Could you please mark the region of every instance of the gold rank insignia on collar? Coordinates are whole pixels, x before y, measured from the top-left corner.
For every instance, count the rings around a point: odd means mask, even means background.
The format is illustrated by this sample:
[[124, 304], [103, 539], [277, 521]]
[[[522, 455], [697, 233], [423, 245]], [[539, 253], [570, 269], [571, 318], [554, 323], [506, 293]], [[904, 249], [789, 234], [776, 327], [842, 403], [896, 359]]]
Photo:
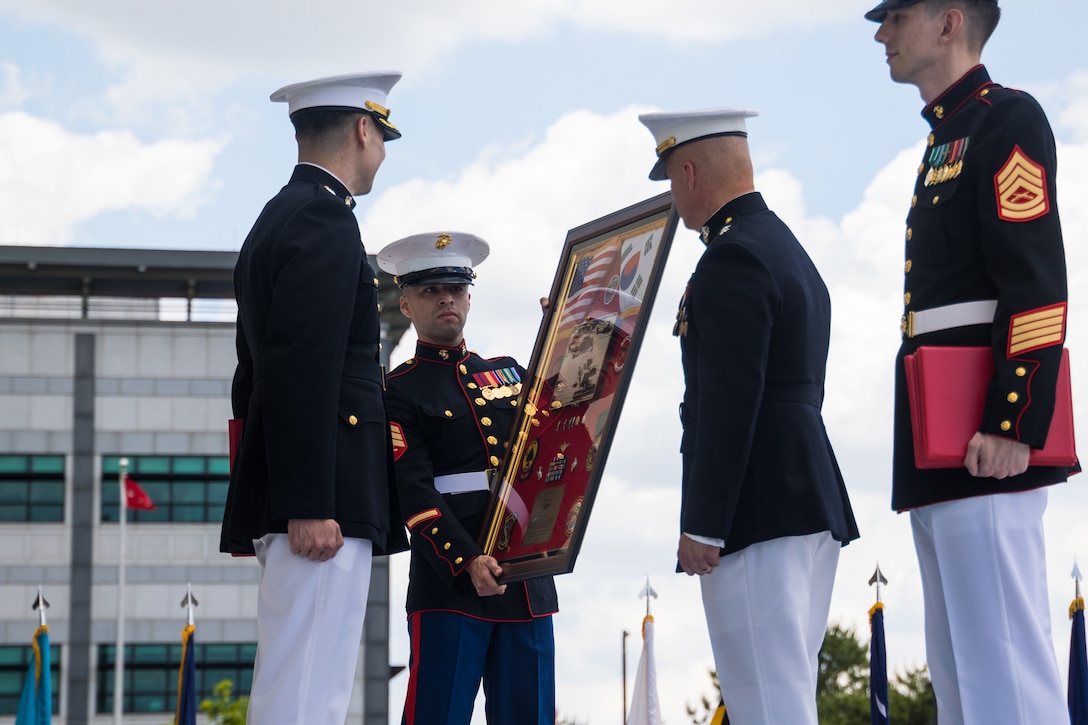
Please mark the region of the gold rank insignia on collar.
[[[356, 202], [350, 194], [343, 198], [345, 205], [349, 207], [349, 208], [353, 208]], [[329, 185], [324, 185], [324, 189], [334, 196], [339, 198], [338, 194]]]
[[[705, 226], [701, 228], [700, 236], [704, 244], [708, 244], [711, 236], [709, 227]], [[731, 225], [727, 224], [718, 232], [717, 236], [725, 235], [730, 229]]]
[[[700, 231], [700, 236], [704, 244], [708, 244], [711, 236], [711, 229], [709, 225], [704, 225]], [[729, 231], [731, 227], [732, 217], [727, 217], [723, 226], [715, 236], [719, 236], [723, 235]]]

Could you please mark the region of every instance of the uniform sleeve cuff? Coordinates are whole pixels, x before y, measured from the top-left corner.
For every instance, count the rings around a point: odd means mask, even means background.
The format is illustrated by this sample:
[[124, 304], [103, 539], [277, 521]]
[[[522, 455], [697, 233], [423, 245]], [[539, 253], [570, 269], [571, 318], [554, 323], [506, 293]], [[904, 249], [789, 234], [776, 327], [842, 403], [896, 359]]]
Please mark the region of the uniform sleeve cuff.
[[686, 532], [682, 535], [698, 543], [716, 547], [720, 549], [725, 547], [725, 541], [721, 539], [690, 534]]

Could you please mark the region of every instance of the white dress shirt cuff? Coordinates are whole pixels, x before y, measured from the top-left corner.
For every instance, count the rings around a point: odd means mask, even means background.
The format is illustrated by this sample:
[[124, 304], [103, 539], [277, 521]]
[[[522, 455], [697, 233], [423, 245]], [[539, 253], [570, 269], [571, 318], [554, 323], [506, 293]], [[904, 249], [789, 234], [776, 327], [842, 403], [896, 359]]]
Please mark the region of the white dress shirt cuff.
[[682, 535], [692, 540], [703, 544], [716, 547], [720, 549], [725, 547], [725, 541], [721, 539], [690, 534], [686, 532]]

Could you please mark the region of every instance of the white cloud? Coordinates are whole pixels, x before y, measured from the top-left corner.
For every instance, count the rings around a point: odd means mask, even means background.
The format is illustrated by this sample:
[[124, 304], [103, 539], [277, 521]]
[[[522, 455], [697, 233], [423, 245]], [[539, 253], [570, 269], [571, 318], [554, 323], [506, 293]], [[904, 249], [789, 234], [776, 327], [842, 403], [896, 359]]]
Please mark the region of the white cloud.
[[[647, 575], [661, 596], [653, 604], [659, 684], [666, 721], [686, 723], [685, 708], [711, 689], [706, 672], [712, 664], [696, 581], [673, 572], [679, 512], [679, 425], [676, 408], [683, 389], [678, 346], [670, 331], [676, 303], [702, 248], [693, 233], [682, 228], [677, 232], [575, 573], [557, 578], [562, 610], [556, 619], [558, 706], [562, 713], [592, 722], [609, 722], [619, 716], [621, 632], [629, 630], [629, 664], [637, 663], [638, 633], [645, 603], [637, 596]], [[842, 551], [830, 617], [868, 637], [867, 612], [875, 595], [867, 583], [878, 560], [891, 583], [885, 590], [888, 652], [892, 669], [923, 664], [922, 599], [908, 517], [890, 511], [891, 381], [901, 305], [904, 218], [921, 149], [912, 147], [893, 154], [866, 189], [856, 208], [837, 220], [811, 216], [805, 210], [804, 189], [789, 171], [771, 167], [757, 173], [757, 187], [810, 251], [831, 291], [834, 313], [825, 416], [847, 483], [862, 537]], [[418, 180], [382, 191], [380, 182], [362, 225], [366, 242], [375, 247], [416, 231], [448, 229], [476, 232], [492, 243], [492, 255], [481, 267], [467, 331], [468, 343], [487, 356], [510, 352], [526, 363], [540, 317], [536, 299], [548, 290], [566, 230], [666, 189], [644, 179], [651, 159], [647, 132], [637, 122], [638, 107], [606, 115], [577, 112], [559, 118], [542, 137], [512, 149], [491, 148], [457, 176], [435, 181]], [[1074, 380], [1088, 380], [1088, 353], [1079, 356], [1078, 320], [1088, 312], [1087, 214], [1076, 200], [1088, 194], [1088, 143], [1061, 146], [1061, 202], [1071, 275], [1070, 347], [1074, 347]], [[1073, 593], [1067, 575], [1088, 527], [1082, 520], [1086, 495], [1075, 483], [1053, 489], [1048, 523], [1053, 629], [1060, 664], [1067, 655], [1068, 630], [1063, 614]], [[407, 643], [401, 609], [407, 559], [394, 559], [392, 643], [394, 661], [407, 662]], [[393, 710], [402, 702], [406, 675], [393, 680]], [[394, 352], [397, 361], [411, 355], [412, 342]]]
[[636, 119], [640, 109], [631, 107], [605, 117], [581, 111], [565, 115], [554, 122], [534, 146], [512, 150], [492, 148], [453, 178], [433, 180], [418, 179], [383, 191], [379, 172], [375, 199], [369, 201], [362, 225], [363, 240], [371, 254], [400, 237], [423, 232], [449, 230], [473, 232], [491, 243], [491, 256], [480, 266], [477, 284], [473, 291], [473, 311], [468, 330], [469, 341], [484, 355], [512, 353], [527, 363], [540, 320], [539, 297], [548, 295], [558, 258], [568, 229], [667, 190], [667, 186], [651, 182], [646, 178], [653, 161], [652, 137]]
[[244, 0], [224, 4], [203, 0], [182, 4], [149, 5], [132, 0], [104, 0], [93, 7], [71, 0], [41, 0], [32, 4], [2, 1], [0, 9], [25, 20], [54, 24], [90, 38], [107, 58], [118, 61], [154, 58], [202, 57], [210, 64], [229, 62], [220, 72], [228, 76], [243, 69], [253, 70], [269, 64], [296, 71], [308, 56], [399, 58], [417, 68], [431, 64], [452, 51], [480, 41], [515, 42], [552, 33], [561, 24], [587, 30], [636, 35], [672, 41], [725, 40], [783, 30], [784, 25], [806, 28], [858, 16], [857, 3], [835, 0], [815, 6], [803, 0], [789, 0], [775, 4], [697, 0], [670, 7], [665, 19], [660, 5], [646, 0], [529, 0], [514, 4], [498, 0], [467, 0], [456, 5], [433, 0], [412, 0], [388, 6], [329, 0], [318, 13], [311, 4], [286, 0], [272, 3]]
[[317, 13], [312, 4], [287, 0], [270, 3], [247, 0], [226, 3], [203, 0], [185, 3], [144, 3], [133, 0], [107, 0], [92, 4], [63, 0], [40, 0], [31, 4], [0, 0], [0, 12], [30, 23], [41, 23], [89, 40], [103, 62], [120, 77], [106, 95], [110, 107], [87, 106], [87, 113], [108, 112], [142, 121], [152, 106], [202, 104], [208, 96], [244, 78], [300, 78], [342, 73], [345, 69], [392, 68], [406, 71], [408, 79], [440, 72], [447, 57], [482, 43], [513, 44], [532, 39], [548, 39], [561, 29], [633, 36], [676, 44], [754, 36], [781, 31], [784, 22], [805, 28], [827, 24], [859, 12], [848, 0], [816, 4], [796, 0], [778, 4], [699, 1], [670, 6], [666, 23], [660, 5], [643, 0], [622, 3], [615, 0], [529, 0], [513, 3], [496, 0], [468, 0], [459, 3], [419, 0], [388, 4], [328, 0]]
[[0, 204], [0, 243], [28, 245], [63, 245], [72, 239], [76, 225], [109, 211], [144, 212], [159, 216], [190, 216], [214, 188], [210, 170], [224, 143], [217, 141], [163, 141], [145, 144], [128, 132], [102, 132], [92, 135], [76, 135], [53, 123], [18, 111], [0, 114]]

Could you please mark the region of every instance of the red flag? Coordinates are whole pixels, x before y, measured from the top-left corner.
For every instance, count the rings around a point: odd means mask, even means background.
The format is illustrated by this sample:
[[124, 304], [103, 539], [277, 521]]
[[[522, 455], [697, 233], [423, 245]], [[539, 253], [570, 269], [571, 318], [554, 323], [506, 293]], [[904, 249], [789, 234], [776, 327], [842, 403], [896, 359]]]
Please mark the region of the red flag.
[[126, 508], [136, 510], [147, 510], [154, 511], [156, 507], [149, 495], [142, 488], [139, 484], [130, 477], [126, 475], [124, 478], [125, 498]]

